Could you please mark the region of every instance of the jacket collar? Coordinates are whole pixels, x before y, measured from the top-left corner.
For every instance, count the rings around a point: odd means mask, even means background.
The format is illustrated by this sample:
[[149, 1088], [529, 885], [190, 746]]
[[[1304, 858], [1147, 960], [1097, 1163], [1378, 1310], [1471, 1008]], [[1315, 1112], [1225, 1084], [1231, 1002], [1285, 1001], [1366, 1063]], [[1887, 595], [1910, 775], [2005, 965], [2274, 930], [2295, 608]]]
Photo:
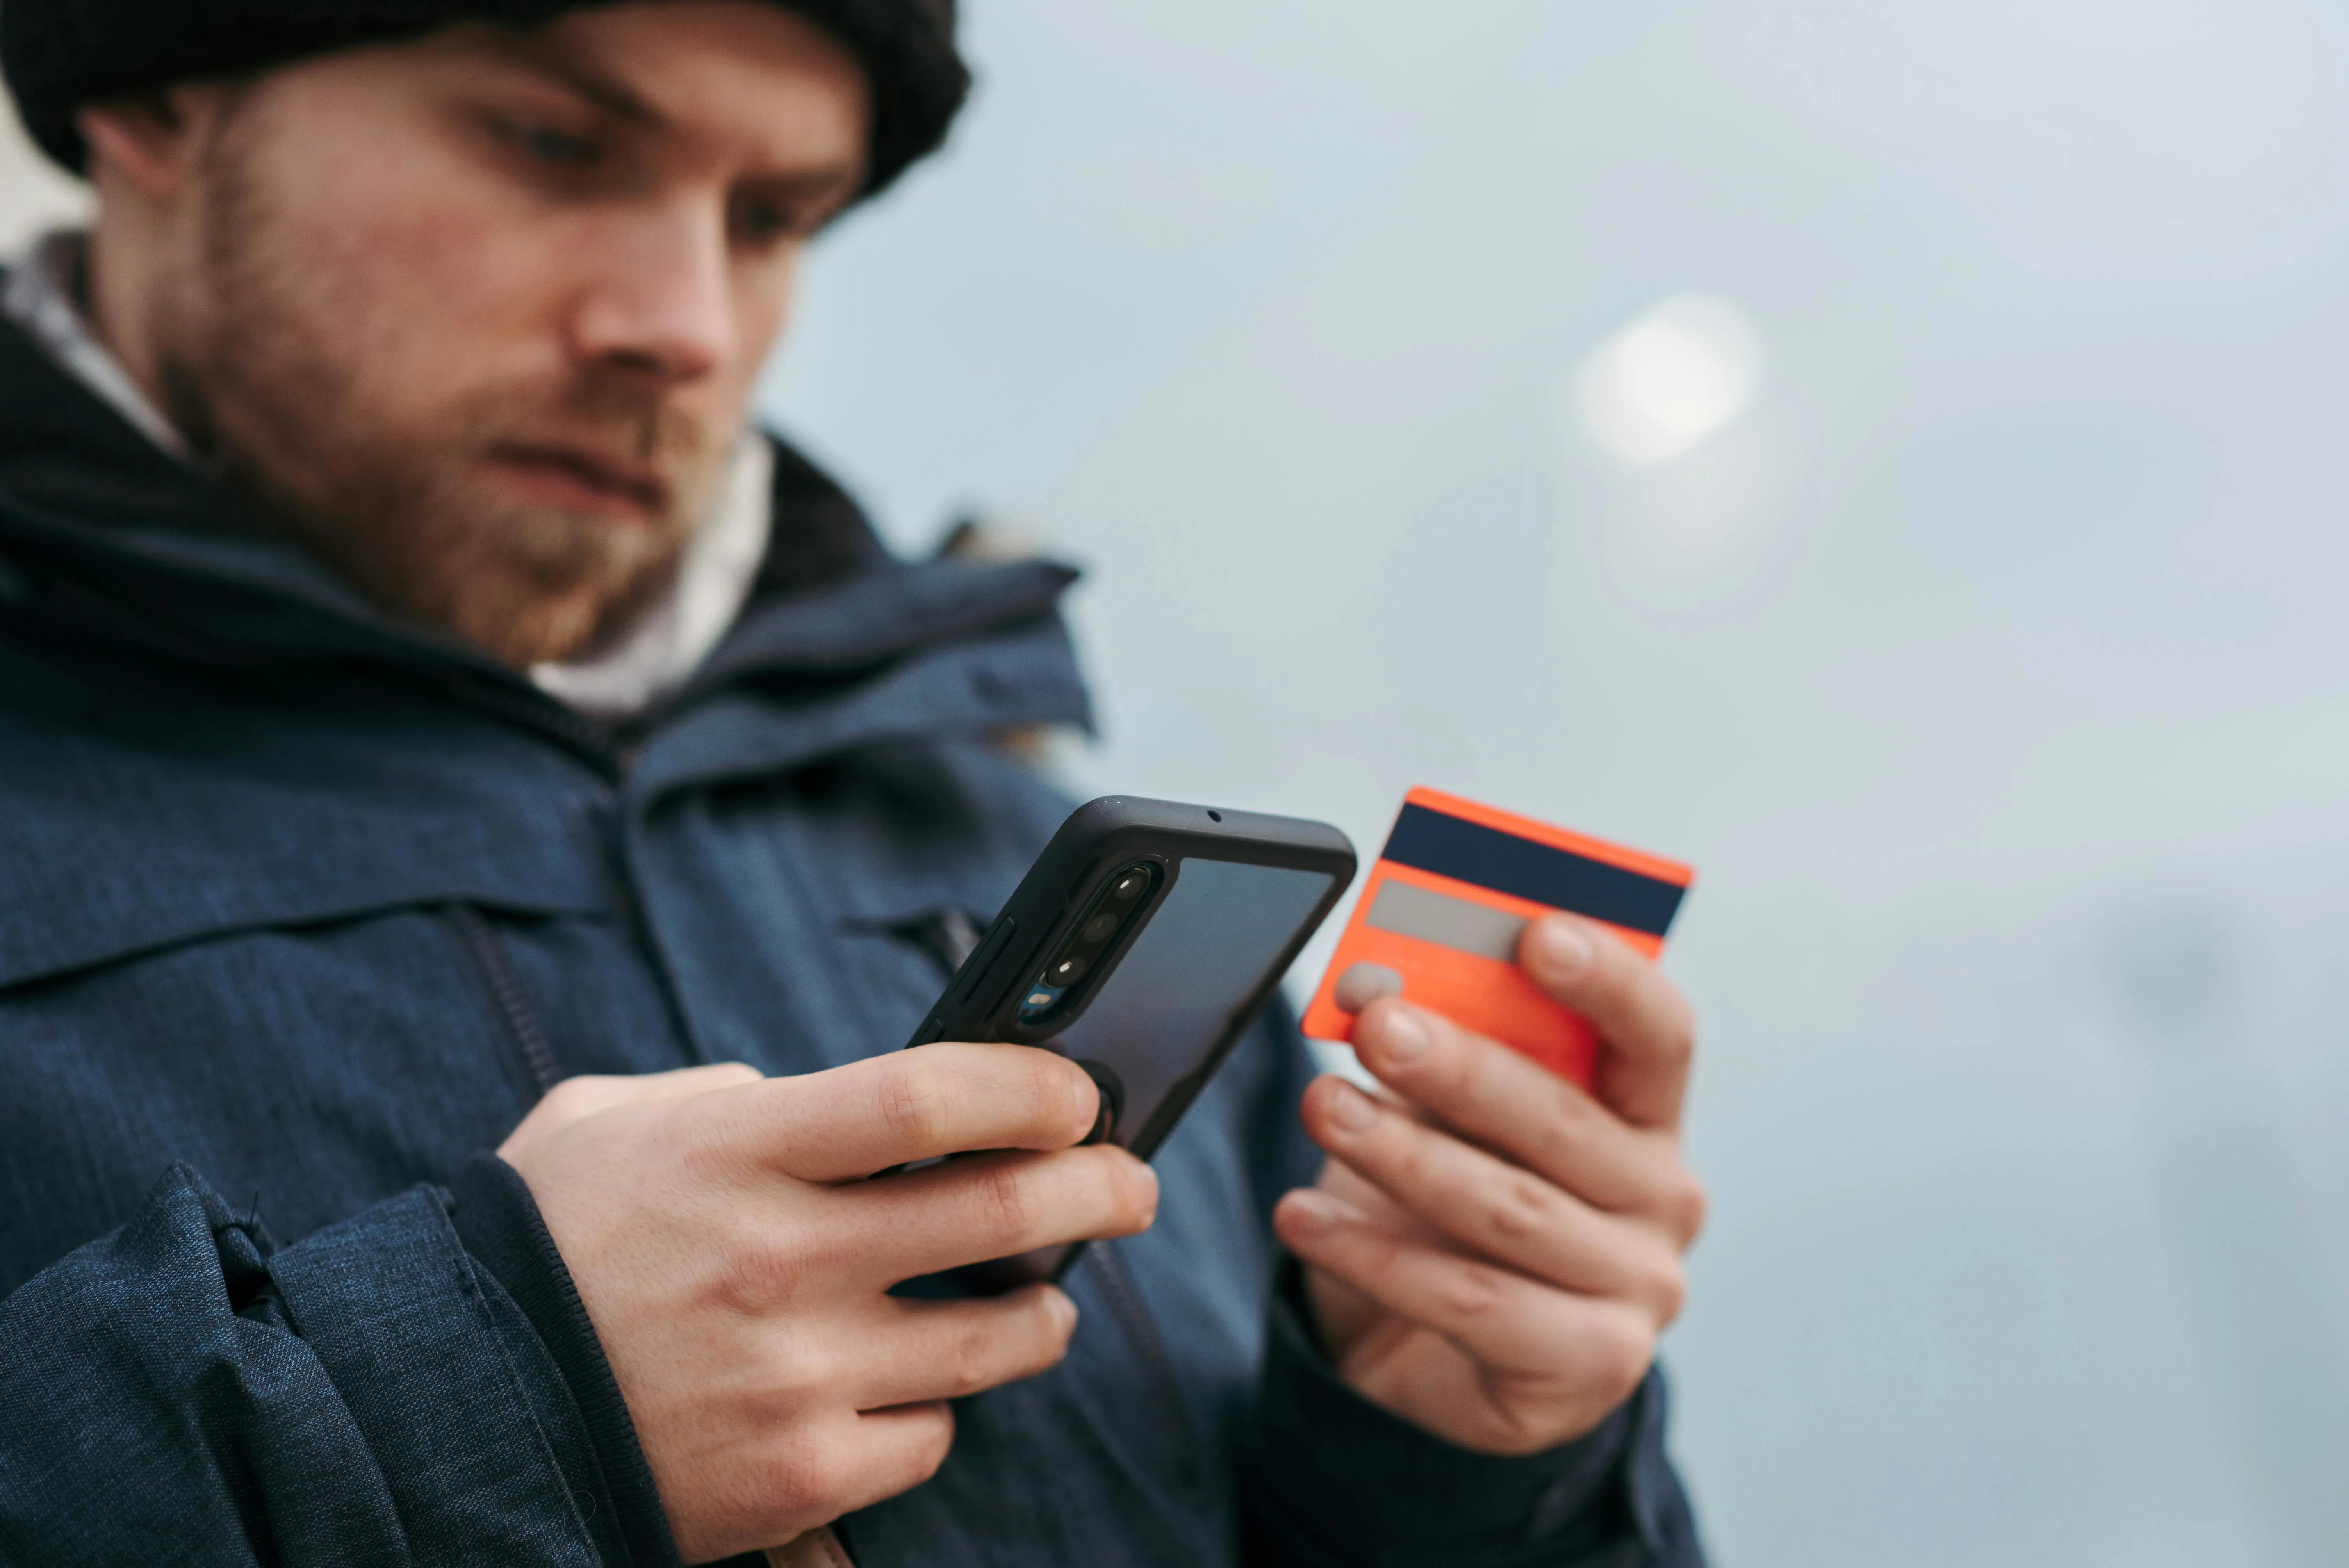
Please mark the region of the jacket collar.
[[[179, 662], [261, 670], [345, 664], [439, 686], [457, 698], [540, 730], [611, 767], [698, 710], [751, 703], [798, 717], [799, 743], [750, 748], [772, 760], [817, 754], [885, 738], [1041, 723], [1090, 723], [1089, 710], [1055, 606], [1076, 573], [1054, 562], [902, 562], [889, 555], [848, 496], [795, 449], [776, 440], [773, 538], [744, 613], [684, 689], [618, 732], [583, 718], [512, 671], [442, 635], [390, 619], [344, 585], [297, 545], [269, 533], [234, 495], [158, 449], [9, 322], [0, 322], [0, 629], [12, 618], [63, 625], [78, 635]], [[949, 673], [905, 684], [904, 665], [943, 665]], [[702, 763], [683, 772], [703, 777], [719, 759], [705, 743]], [[1008, 636], [1025, 650], [1008, 663], [997, 645]]]

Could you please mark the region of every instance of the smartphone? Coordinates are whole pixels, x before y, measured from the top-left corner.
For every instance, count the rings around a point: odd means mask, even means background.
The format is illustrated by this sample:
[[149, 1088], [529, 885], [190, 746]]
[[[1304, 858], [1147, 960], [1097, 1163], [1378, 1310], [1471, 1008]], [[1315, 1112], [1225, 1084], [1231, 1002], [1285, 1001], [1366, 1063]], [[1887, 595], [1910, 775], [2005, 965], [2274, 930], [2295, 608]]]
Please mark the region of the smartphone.
[[[1092, 1138], [1149, 1159], [1265, 1006], [1288, 968], [1350, 884], [1358, 863], [1352, 844], [1339, 829], [1315, 821], [1138, 798], [1105, 797], [1079, 807], [1060, 828], [908, 1043], [912, 1047], [947, 1038], [1048, 1048], [1074, 1059], [1100, 1087], [1102, 1110]], [[1063, 1274], [1082, 1250], [1080, 1243], [957, 1271], [963, 1287], [988, 1292]]]

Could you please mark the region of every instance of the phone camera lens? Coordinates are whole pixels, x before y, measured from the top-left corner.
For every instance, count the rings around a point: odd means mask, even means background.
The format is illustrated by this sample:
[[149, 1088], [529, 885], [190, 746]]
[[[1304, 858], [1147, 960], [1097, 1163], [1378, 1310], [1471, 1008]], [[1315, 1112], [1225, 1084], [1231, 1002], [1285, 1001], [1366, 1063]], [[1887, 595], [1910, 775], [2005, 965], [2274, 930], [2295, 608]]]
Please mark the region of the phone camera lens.
[[1081, 939], [1088, 944], [1102, 942], [1116, 930], [1119, 923], [1119, 916], [1110, 912], [1102, 912], [1092, 916], [1081, 929]]
[[1127, 872], [1112, 885], [1112, 895], [1120, 900], [1130, 900], [1141, 892], [1148, 884], [1148, 873], [1137, 868]]
[[1064, 955], [1054, 963], [1047, 972], [1048, 983], [1055, 986], [1064, 988], [1072, 984], [1085, 973], [1088, 962], [1083, 955], [1071, 954]]

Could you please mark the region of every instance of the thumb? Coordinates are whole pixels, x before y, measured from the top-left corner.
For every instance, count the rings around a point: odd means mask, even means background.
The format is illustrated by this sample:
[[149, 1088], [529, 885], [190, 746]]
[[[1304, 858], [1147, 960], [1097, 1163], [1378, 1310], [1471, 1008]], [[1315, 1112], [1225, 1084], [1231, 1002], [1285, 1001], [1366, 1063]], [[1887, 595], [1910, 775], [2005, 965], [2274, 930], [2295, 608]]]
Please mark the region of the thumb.
[[584, 1119], [620, 1107], [681, 1099], [759, 1080], [763, 1075], [749, 1065], [738, 1062], [715, 1064], [636, 1076], [584, 1075], [563, 1080], [548, 1091], [498, 1149], [499, 1157], [509, 1161], [556, 1131]]
[[1585, 1017], [1596, 1030], [1602, 1045], [1596, 1086], [1598, 1098], [1631, 1123], [1652, 1128], [1677, 1128], [1693, 1053], [1694, 1015], [1676, 985], [1653, 965], [1599, 923], [1557, 913], [1531, 924], [1519, 943], [1519, 965], [1545, 994]]

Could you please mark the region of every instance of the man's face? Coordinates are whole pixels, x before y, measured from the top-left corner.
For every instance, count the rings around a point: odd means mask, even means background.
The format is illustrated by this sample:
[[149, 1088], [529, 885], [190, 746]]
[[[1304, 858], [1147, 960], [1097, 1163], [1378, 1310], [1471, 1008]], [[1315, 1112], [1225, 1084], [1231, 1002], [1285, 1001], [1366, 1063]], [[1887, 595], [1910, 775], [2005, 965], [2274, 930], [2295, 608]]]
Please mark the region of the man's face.
[[412, 43], [338, 53], [190, 98], [188, 178], [161, 226], [171, 264], [159, 271], [147, 315], [153, 378], [175, 423], [241, 488], [353, 585], [396, 615], [437, 627], [514, 665], [584, 653], [668, 577], [743, 427], [752, 381], [784, 322], [804, 244], [861, 185], [869, 108], [862, 71], [843, 48], [796, 16], [752, 0], [678, 0], [585, 10], [528, 33], [465, 26]]

